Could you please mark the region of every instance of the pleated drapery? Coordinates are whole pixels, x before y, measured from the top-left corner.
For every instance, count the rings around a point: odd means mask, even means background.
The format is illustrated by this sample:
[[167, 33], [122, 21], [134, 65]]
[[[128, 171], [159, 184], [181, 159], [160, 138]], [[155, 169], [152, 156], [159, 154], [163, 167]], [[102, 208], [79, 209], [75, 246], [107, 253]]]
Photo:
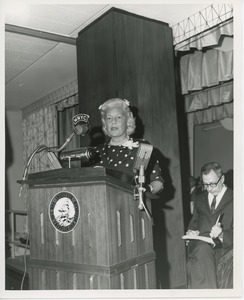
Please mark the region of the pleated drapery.
[[228, 81], [233, 79], [233, 51], [226, 52], [214, 49], [210, 49], [205, 52], [200, 51], [196, 51], [191, 54], [187, 54], [181, 57], [180, 61], [181, 85], [181, 91], [183, 95], [187, 94], [194, 91], [198, 91], [208, 87], [211, 87], [217, 85], [222, 82]]
[[189, 94], [185, 96], [185, 111], [188, 113], [201, 110], [204, 110], [214, 106], [219, 107], [220, 105], [228, 103], [233, 101], [233, 82], [229, 82], [207, 90], [202, 90], [201, 92], [197, 93]]
[[[73, 126], [72, 119], [79, 111], [79, 107], [78, 103], [72, 101], [68, 101], [68, 102], [65, 100], [58, 104], [58, 115], [59, 115], [58, 119], [59, 129], [58, 133], [59, 137], [59, 144], [62, 145], [70, 135], [73, 131]], [[68, 144], [65, 148], [65, 150], [71, 150], [76, 149], [80, 147], [80, 137], [79, 135], [75, 135]], [[69, 107], [68, 105], [69, 102]]]
[[209, 30], [207, 30], [180, 43], [174, 46], [176, 51], [189, 51], [188, 53], [181, 56], [180, 61], [181, 95], [184, 95], [185, 107], [185, 111], [187, 114], [190, 160], [191, 172], [193, 175], [193, 160], [194, 138], [194, 126], [198, 124], [209, 123], [222, 120], [233, 117], [233, 46], [226, 51], [223, 51], [219, 44], [221, 37], [227, 36], [231, 41], [233, 34], [233, 18]]
[[57, 109], [58, 111], [62, 111], [66, 109], [67, 108], [69, 108], [79, 104], [78, 95], [79, 94], [74, 94], [76, 95], [71, 95], [71, 96], [63, 100], [58, 103], [57, 104]]

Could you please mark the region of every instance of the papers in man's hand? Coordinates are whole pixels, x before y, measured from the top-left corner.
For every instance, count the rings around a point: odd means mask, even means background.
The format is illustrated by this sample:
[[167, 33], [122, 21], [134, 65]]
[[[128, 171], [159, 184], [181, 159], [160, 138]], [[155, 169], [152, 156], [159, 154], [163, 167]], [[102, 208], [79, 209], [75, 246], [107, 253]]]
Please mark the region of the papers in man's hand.
[[184, 235], [183, 234], [182, 239], [191, 240], [199, 240], [204, 241], [211, 244], [215, 244], [212, 238], [210, 237], [203, 236], [199, 235]]

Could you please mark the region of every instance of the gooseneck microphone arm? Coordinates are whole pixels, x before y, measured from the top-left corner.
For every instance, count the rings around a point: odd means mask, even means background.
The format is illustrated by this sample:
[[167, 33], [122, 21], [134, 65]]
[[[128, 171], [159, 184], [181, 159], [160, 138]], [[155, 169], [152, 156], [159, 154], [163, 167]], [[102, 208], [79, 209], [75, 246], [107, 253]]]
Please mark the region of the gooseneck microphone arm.
[[57, 147], [48, 147], [44, 145], [41, 145], [36, 148], [32, 153], [28, 159], [26, 164], [25, 169], [24, 171], [22, 180], [26, 180], [27, 179], [28, 171], [30, 165], [33, 158], [36, 154], [41, 152], [45, 150], [48, 151], [56, 152], [57, 153], [63, 150], [71, 140], [75, 134], [75, 132], [72, 132], [72, 133], [66, 140], [62, 146], [57, 149]]
[[57, 149], [54, 149], [57, 147], [52, 147], [48, 149], [52, 149], [53, 152], [57, 152], [57, 153], [63, 150], [68, 144], [76, 133], [73, 131], [70, 136], [69, 136], [61, 147]]
[[28, 171], [30, 164], [32, 160], [35, 155], [36, 154], [43, 151], [43, 150], [47, 150], [49, 149], [48, 147], [44, 145], [41, 145], [37, 147], [32, 153], [28, 159], [27, 163], [26, 164], [25, 169], [24, 171], [22, 180], [26, 180], [28, 173]]

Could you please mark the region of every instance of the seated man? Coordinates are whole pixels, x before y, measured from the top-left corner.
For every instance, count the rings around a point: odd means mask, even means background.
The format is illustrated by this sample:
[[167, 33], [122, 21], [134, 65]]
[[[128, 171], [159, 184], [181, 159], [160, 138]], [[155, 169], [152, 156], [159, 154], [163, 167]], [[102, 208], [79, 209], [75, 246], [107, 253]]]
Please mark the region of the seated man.
[[204, 241], [196, 240], [191, 240], [189, 244], [187, 267], [188, 277], [188, 288], [194, 288], [205, 289], [218, 288], [216, 275], [219, 261], [223, 255], [233, 248], [233, 191], [224, 185], [224, 180], [225, 180], [221, 166], [216, 161], [203, 166], [201, 170], [201, 178], [203, 187], [205, 191], [197, 196], [195, 202], [193, 215], [188, 228], [187, 234], [212, 237], [215, 243], [214, 246]]

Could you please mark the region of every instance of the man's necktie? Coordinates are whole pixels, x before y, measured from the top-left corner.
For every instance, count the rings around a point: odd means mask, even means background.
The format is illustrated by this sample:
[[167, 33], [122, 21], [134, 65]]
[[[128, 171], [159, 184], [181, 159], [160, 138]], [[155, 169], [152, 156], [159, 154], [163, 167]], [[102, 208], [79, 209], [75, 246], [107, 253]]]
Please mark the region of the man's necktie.
[[215, 195], [212, 201], [210, 211], [211, 209], [211, 214], [213, 214], [215, 210], [216, 202], [216, 197]]

